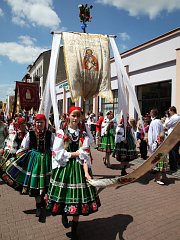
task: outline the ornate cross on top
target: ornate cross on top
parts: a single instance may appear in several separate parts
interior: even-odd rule
[[[92,5],[88,7],[88,4],[82,5],[84,4],[79,4],[81,5],[78,5],[80,13],[79,11],[79,14],[80,22],[82,22],[82,23],[81,27],[84,33],[86,33],[87,22],[90,22],[92,18],[90,15],[90,9],[94,8],[93,7]]]

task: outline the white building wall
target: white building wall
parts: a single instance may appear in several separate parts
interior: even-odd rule
[[[176,49],[180,48],[180,36],[177,34],[173,35],[166,35],[161,38],[158,38],[148,42],[136,48],[121,54],[123,63],[125,67],[127,67],[130,80],[134,89],[138,86],[142,85],[155,83],[165,81],[172,81],[171,100],[171,105],[176,105],[176,91],[177,93],[176,84]],[[113,91],[118,88],[116,71],[115,62],[111,59],[111,87]],[[68,89],[62,89],[58,84],[56,87],[57,96],[57,100],[66,98],[66,111],[67,109],[67,99],[70,98],[70,93]],[[129,98],[129,112],[130,116],[134,116],[134,108],[133,104]],[[101,98],[99,98],[99,107],[98,111],[101,111]],[[60,84],[65,84],[65,82],[63,83],[61,82]],[[92,107],[95,107],[94,103]]]
[[[174,60],[176,59],[176,49],[180,47],[180,37],[177,37],[177,38],[162,42],[163,43],[159,43],[150,47],[144,48],[138,52],[135,53],[126,57],[122,58],[124,66],[128,65],[129,67],[129,72],[135,71],[136,70],[145,68]]]
[[[136,86],[170,80],[172,81],[171,105],[176,105],[176,67],[175,63],[176,57],[176,51],[180,46],[180,36],[175,38],[156,43],[153,45],[148,47],[148,46],[124,57],[122,57],[123,65],[128,66],[128,70],[129,78],[135,90]],[[116,71],[115,62],[111,62],[111,78],[116,80],[111,80],[111,86],[113,90],[118,88],[116,77],[117,76]],[[134,116],[134,108],[133,104],[129,98],[129,112],[130,116]],[[173,63],[174,60],[174,64],[167,66],[168,61],[169,62]]]

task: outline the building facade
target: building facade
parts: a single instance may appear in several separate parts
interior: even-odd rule
[[[132,85],[136,92],[142,115],[148,112],[153,108],[158,108],[161,116],[163,116],[168,107],[173,105],[177,107],[178,113],[180,113],[180,93],[179,95],[180,87],[180,27],[156,38],[144,43],[121,54],[121,57]],[[63,51],[63,47],[60,47],[60,50],[58,63],[56,83],[56,90],[59,112],[60,115],[67,112],[70,105],[74,104],[78,106],[83,107],[85,112],[92,111],[97,115],[101,110],[104,114],[107,110],[112,110],[115,114],[117,113],[118,91],[118,85],[114,58],[111,58],[111,86],[114,98],[114,103],[108,103],[106,100],[99,97],[95,97],[89,100],[84,102],[80,98],[76,103],[72,103],[66,76]],[[48,71],[51,51],[50,50],[40,54],[36,61],[31,65],[29,66],[28,71],[30,75],[30,81],[39,81],[40,93],[40,100],[42,97],[43,93]],[[136,118],[136,113],[132,102],[131,101],[131,96],[128,96],[129,102],[128,100],[129,115]]]
[[[168,107],[173,105],[177,107],[178,112],[180,113],[180,93],[179,95],[180,87],[180,28],[178,28],[138,46],[123,53],[121,55],[122,60],[127,72],[132,85],[136,92],[142,115],[146,114],[148,112],[153,108],[157,108],[161,116],[163,116]],[[111,60],[111,86],[114,97],[114,103],[112,104],[107,102],[106,100],[99,97],[95,97],[84,104],[79,100],[76,104],[79,106],[85,106],[85,112],[92,111],[96,114],[101,111],[105,113],[108,110],[112,110],[116,115],[117,111],[118,91],[117,77],[114,59],[113,57]],[[70,94],[66,80],[65,80],[57,84],[56,89],[60,113],[66,112],[70,104],[72,104],[70,98]],[[131,101],[131,96],[128,96],[129,102],[129,115],[136,118],[136,113],[132,102]]]

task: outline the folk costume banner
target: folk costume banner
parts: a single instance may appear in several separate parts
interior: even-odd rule
[[[16,87],[17,97],[19,97],[19,98],[21,109],[30,110],[31,108],[38,109],[39,105],[39,87],[37,83],[20,82],[16,82]]]
[[[64,53],[66,70],[69,87],[71,93],[71,97],[73,102],[78,100],[80,96],[85,100],[89,99],[96,95],[106,98],[109,102],[113,102],[113,97],[111,89],[110,80],[110,61],[109,44],[109,40],[108,36],[104,35],[89,34],[81,33],[73,33],[63,32],[62,37],[64,49]]]

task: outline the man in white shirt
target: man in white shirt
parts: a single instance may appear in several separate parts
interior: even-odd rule
[[[171,106],[168,111],[170,116],[168,122],[166,122],[165,127],[165,128],[168,132],[168,136],[171,133],[175,126],[180,120],[180,115],[177,114],[177,112],[176,107],[172,106]],[[178,142],[172,149],[169,153],[169,158],[170,170],[173,171],[177,171],[178,160],[179,162],[180,160],[179,152],[180,142]]]
[[[157,109],[153,109],[150,111],[151,121],[148,132],[148,142],[149,152],[152,153],[153,151],[153,144],[157,141],[157,137],[160,133],[164,132],[164,129],[161,121],[158,117],[158,111]]]

